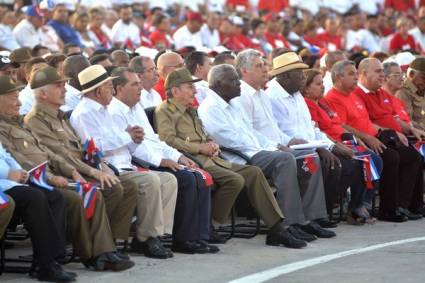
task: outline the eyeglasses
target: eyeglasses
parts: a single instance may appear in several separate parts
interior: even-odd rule
[[[182,63],[180,63],[176,65],[164,65],[164,67],[165,67],[180,68],[184,66],[184,64]]]
[[[388,77],[389,77],[392,78],[390,77],[399,78],[403,78],[404,76],[404,74],[400,73],[392,73],[394,74],[389,74]]]

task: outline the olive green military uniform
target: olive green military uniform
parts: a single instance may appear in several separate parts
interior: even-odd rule
[[[7,207],[0,209],[0,239],[2,238],[5,231],[13,215],[15,204],[12,198],[11,197],[6,195],[9,201]]]
[[[396,97],[402,100],[405,104],[406,109],[412,121],[414,126],[420,129],[425,130],[425,98],[424,94],[420,94],[417,88],[410,80],[406,79],[403,84],[402,88],[396,93]]]
[[[201,164],[204,169],[211,174],[217,189],[213,197],[212,212],[214,220],[221,223],[225,222],[238,195],[245,185],[248,190],[248,196],[251,202],[267,226],[270,227],[274,225],[284,217],[262,172],[258,167],[245,165],[238,165],[224,160],[218,157],[212,158],[199,153],[200,144],[211,141],[211,139],[204,131],[201,121],[198,117],[195,109],[185,107],[173,101],[173,99],[168,99],[157,107],[155,113],[155,122],[157,131],[161,140],[165,141],[169,145],[179,150],[193,155]]]
[[[83,162],[83,150],[81,142],[62,111],[56,110],[49,105],[38,102],[24,118],[24,123],[36,137],[40,143],[59,155],[74,167],[75,167],[82,176],[90,181],[94,181],[92,174],[94,168]],[[102,191],[110,224],[114,238],[126,239],[129,237],[129,233],[131,222],[136,206],[137,189],[139,185],[126,178],[121,178],[122,184],[116,184],[111,187],[105,187]],[[102,168],[109,169],[105,163]]]
[[[66,226],[67,238],[73,245],[75,252],[83,259],[88,259],[93,258],[105,252],[111,252],[116,250],[112,237],[110,228],[103,199],[102,194],[98,192],[94,215],[88,222],[86,219],[82,198],[74,191],[70,189],[59,189],[66,199],[67,205],[67,221]],[[36,139],[28,129],[24,126],[21,118],[11,118],[0,115],[0,141],[3,145],[13,156],[16,160],[25,170],[29,170],[42,163],[48,160],[49,164],[48,177],[53,175],[52,172],[70,179],[75,169],[71,166],[62,158],[38,143]]]

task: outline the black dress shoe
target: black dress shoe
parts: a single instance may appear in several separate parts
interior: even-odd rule
[[[165,248],[162,244],[158,238],[150,238],[144,242],[140,242],[135,236],[132,241],[131,246],[132,251],[138,253],[143,254],[148,257],[161,259],[165,259],[168,258],[172,256],[172,252]]]
[[[395,212],[388,212],[380,213],[379,217],[378,215],[378,220],[392,222],[400,223],[408,221],[408,217],[399,213],[398,211],[393,211]]]
[[[104,271],[108,270],[115,271],[122,271],[130,268],[134,266],[134,262],[130,260],[127,260],[123,259],[116,255],[116,253],[112,252],[106,252],[95,258],[91,263],[92,267],[97,271]]]
[[[287,230],[280,231],[282,232],[268,234],[266,238],[266,243],[267,245],[276,246],[285,246],[285,247],[298,249],[307,246],[307,243],[292,236]]]
[[[409,220],[418,220],[422,218],[423,217],[422,214],[419,214],[413,213],[407,209],[399,207],[398,210],[401,213],[399,214],[405,215],[408,219]]]
[[[114,252],[116,256],[117,256],[121,259],[128,260],[130,260],[130,257],[128,255],[117,251],[118,252]]]
[[[207,248],[208,249],[208,253],[217,253],[221,250],[216,246],[207,244],[209,243],[208,242],[201,240],[200,240],[196,242],[200,243],[199,244]]]
[[[300,240],[306,241],[307,242],[311,242],[318,239],[317,238],[315,235],[314,235],[307,233],[306,233],[298,227],[294,225],[290,225],[292,226],[289,226],[288,231],[291,235]]]
[[[227,241],[228,240],[224,237],[218,234],[216,231],[212,230],[211,229],[209,243],[214,244],[225,244]]]
[[[196,254],[194,253],[200,254],[204,254],[209,252],[209,250],[207,246],[200,243],[196,241],[187,241],[183,242],[177,242],[173,243],[172,250],[174,252],[176,252],[188,254]]]
[[[44,267],[41,267],[37,272],[37,278],[39,281],[50,282],[71,282],[75,281],[75,277],[73,276],[69,273],[63,270],[61,266],[57,263],[53,263],[48,266]]]
[[[414,211],[415,214],[421,214],[424,218],[425,216],[425,207],[423,207]]]
[[[314,221],[321,226],[323,228],[336,228],[339,221],[334,220],[330,220],[323,218],[321,218]]]
[[[335,232],[328,230],[324,229],[318,224],[312,221],[309,224],[305,225],[298,225],[298,226],[301,230],[305,232],[316,236],[319,238],[331,238],[336,236]]]

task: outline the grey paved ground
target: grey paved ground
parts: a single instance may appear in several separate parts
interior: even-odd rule
[[[176,254],[173,259],[165,260],[153,260],[138,256],[131,257],[136,261],[136,266],[128,271],[120,273],[98,273],[85,270],[78,264],[67,265],[67,269],[79,272],[79,282],[100,282],[104,283],[117,282],[225,282],[272,268],[295,262],[344,251],[402,239],[425,236],[425,219],[420,221],[395,224],[379,222],[375,225],[359,227],[341,225],[335,230],[338,234],[337,238],[329,240],[319,240],[312,243],[306,248],[301,250],[292,250],[284,248],[269,247],[264,245],[265,236],[262,235],[250,240],[240,239],[233,239],[223,246],[221,252],[216,255],[186,255]],[[385,282],[400,282],[404,283],[417,282],[425,282],[425,241],[419,241],[413,243],[398,245],[346,257],[300,270],[274,278],[270,282]],[[23,275],[6,274],[0,277],[0,282],[34,282]]]

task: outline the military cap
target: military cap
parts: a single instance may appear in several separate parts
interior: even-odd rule
[[[197,82],[203,80],[201,79],[194,79],[189,71],[185,68],[180,68],[171,72],[167,77],[164,85],[167,90],[173,88],[171,87],[176,87],[184,83],[192,83]]]
[[[4,95],[9,93],[13,91],[17,91],[21,90],[26,86],[22,85],[18,85],[8,76],[0,76],[0,95]]]
[[[54,84],[67,81],[71,78],[63,77],[61,77],[57,70],[53,67],[49,66],[42,68],[33,73],[32,74],[30,80],[30,85],[31,89],[36,89],[50,84]]]
[[[23,48],[19,48],[12,51],[9,57],[12,63],[25,63],[29,61],[32,57],[31,53],[31,49],[27,47],[21,47]]]
[[[425,73],[425,57],[418,57],[412,61],[409,66],[410,68],[415,70],[421,72]]]

